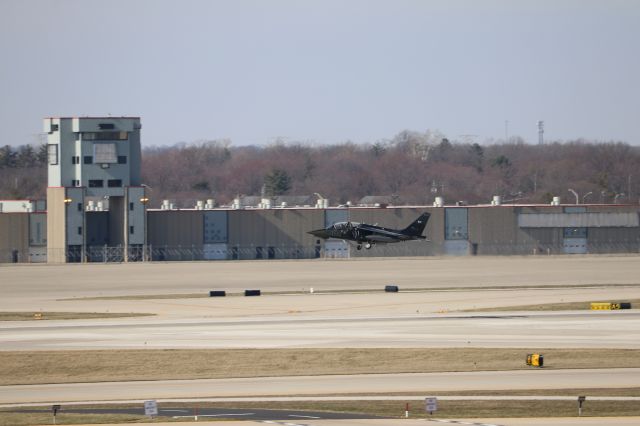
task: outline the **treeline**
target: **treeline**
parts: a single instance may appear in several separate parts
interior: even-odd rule
[[[167,198],[185,202],[188,207],[193,200],[211,198],[223,204],[240,195],[259,195],[264,191],[268,195],[308,195],[318,193],[335,204],[351,201],[355,203],[367,195],[389,196],[397,204],[431,204],[436,196],[444,197],[446,204],[461,200],[471,204],[489,203],[493,195],[500,195],[505,202],[530,203],[547,203],[556,195],[568,202],[575,202],[574,190],[582,203],[638,202],[640,191],[640,148],[619,142],[591,142],[582,140],[531,146],[518,140],[507,143],[480,144],[452,142],[438,133],[404,131],[392,139],[369,144],[344,143],[333,145],[317,145],[291,142],[274,144],[264,147],[234,147],[227,141],[215,141],[146,149],[143,154],[143,180],[153,188],[152,196],[157,199]]]
[[[229,204],[234,197],[245,195],[309,195],[317,193],[330,200],[332,205],[349,201],[356,203],[364,196],[373,195],[386,196],[396,204],[431,204],[436,196],[443,196],[446,203],[464,201],[471,204],[488,203],[494,195],[500,195],[505,202],[528,203],[548,203],[553,196],[561,196],[565,202],[575,202],[574,190],[581,202],[594,203],[637,202],[640,191],[640,148],[619,142],[595,142],[581,140],[532,146],[515,139],[509,142],[482,144],[450,141],[440,133],[404,131],[391,139],[368,144],[345,143],[329,145],[289,142],[278,142],[264,147],[248,146],[234,147],[229,141],[221,140],[161,147],[150,147],[143,150],[142,181],[149,186],[152,206],[157,207],[162,199],[175,200],[179,206],[190,207],[198,200],[213,198],[220,204]],[[46,149],[31,147],[38,160],[28,163],[20,153],[25,147],[15,149],[11,162],[0,161],[0,198],[42,198],[46,185]]]
[[[27,145],[16,147],[6,146],[0,147],[0,199],[44,199],[46,195],[47,165],[47,149],[45,144],[37,146]]]

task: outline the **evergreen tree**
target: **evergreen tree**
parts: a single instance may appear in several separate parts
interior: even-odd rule
[[[265,195],[270,196],[276,196],[283,195],[291,189],[291,183],[292,179],[285,170],[279,169],[274,169],[264,177],[265,190]]]

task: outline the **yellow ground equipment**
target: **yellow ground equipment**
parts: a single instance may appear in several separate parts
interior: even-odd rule
[[[631,303],[627,302],[609,303],[611,302],[591,302],[590,306],[592,310],[612,310],[627,309],[631,309]]]
[[[527,365],[539,367],[543,367],[544,362],[544,358],[543,355],[539,354],[528,354],[527,356],[526,363]]]

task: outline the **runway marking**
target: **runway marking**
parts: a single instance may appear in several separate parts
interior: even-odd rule
[[[215,417],[234,416],[248,416],[255,415],[255,413],[229,413],[225,414],[216,414],[202,415],[198,415],[198,417]]]
[[[265,420],[260,422],[262,423],[273,424],[277,424],[285,426],[310,426],[305,424],[300,424],[285,422],[281,422]]]
[[[502,426],[500,425],[481,423],[473,423],[469,422],[452,420],[438,419],[424,419],[427,421],[444,423],[459,424],[463,425],[482,426]]]
[[[200,414],[196,416],[195,415],[181,416],[173,416],[172,418],[176,419],[181,418],[205,417],[225,417],[244,416],[248,416],[255,415],[255,413],[227,413],[225,414]]]
[[[302,415],[289,415],[289,417],[305,418],[314,419],[321,419],[321,417],[314,416]]]

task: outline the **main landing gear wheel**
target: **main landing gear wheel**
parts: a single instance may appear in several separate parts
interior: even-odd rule
[[[366,249],[370,249],[372,246],[372,244],[370,243],[366,243],[365,246]]]
[[[361,250],[362,249],[362,245],[360,244],[359,244],[356,246],[357,250]]]

